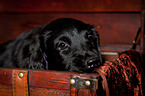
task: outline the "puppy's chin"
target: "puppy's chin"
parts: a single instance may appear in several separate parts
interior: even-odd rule
[[[73,70],[73,72],[86,73],[93,73],[94,69],[98,68],[102,65],[99,63],[95,64],[94,64],[90,66],[86,66],[85,68],[80,68],[77,70]]]

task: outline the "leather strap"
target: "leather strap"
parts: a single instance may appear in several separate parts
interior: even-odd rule
[[[28,71],[20,70],[13,70],[12,75],[12,79],[13,77],[12,82],[13,92],[13,96],[28,96],[29,95],[28,92],[28,78],[27,80],[28,75]]]

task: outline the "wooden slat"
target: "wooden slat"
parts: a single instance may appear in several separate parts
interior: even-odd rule
[[[11,85],[0,84],[0,96],[13,96],[13,92],[12,87]]]
[[[66,73],[58,72],[50,72],[46,71],[48,72],[40,71],[29,71],[29,86],[32,87],[41,87],[45,88],[58,89],[69,89],[70,87],[69,81],[70,79],[70,74]]]
[[[0,69],[0,84],[2,84],[11,85],[12,83],[12,70],[6,69]]]
[[[120,53],[124,51],[128,50],[132,48],[132,45],[116,44],[112,45],[101,45],[101,51],[104,52],[119,52]],[[140,45],[137,45],[136,48],[137,51],[140,51]]]
[[[30,92],[30,96],[70,96],[70,91],[68,90],[62,90],[54,89],[40,88],[35,87],[31,87],[29,88]]]
[[[100,35],[101,45],[104,44],[128,44],[132,45],[132,42],[135,36],[138,29],[141,25],[140,17],[140,13],[74,13],[55,13],[47,14],[48,13],[44,14],[5,14],[1,14],[0,17],[1,18],[0,21],[0,43],[2,43],[2,42],[16,38],[19,34],[31,29],[32,28],[40,25],[43,24],[49,23],[49,22],[58,18],[62,18],[65,17],[78,19],[87,23],[94,25],[98,31]]]
[[[1,0],[0,3],[0,12],[135,12],[133,11],[137,12],[141,11],[140,4],[141,6],[141,0],[82,0],[62,0],[22,0],[8,0],[10,1],[5,0]]]

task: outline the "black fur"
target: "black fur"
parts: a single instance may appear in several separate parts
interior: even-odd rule
[[[0,46],[0,66],[3,67],[25,68],[37,69],[54,70],[58,70],[76,72],[90,72],[94,69],[92,68],[98,67],[101,65],[102,61],[100,50],[99,36],[97,32],[95,31],[94,27],[88,24],[86,24],[78,20],[73,19],[69,18],[60,18],[48,24],[40,26],[24,33],[17,37],[16,39],[1,45]]]

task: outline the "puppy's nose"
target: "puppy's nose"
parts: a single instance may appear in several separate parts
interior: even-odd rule
[[[87,62],[88,68],[96,68],[100,66],[100,60],[97,58],[91,58],[93,59],[89,59]]]

